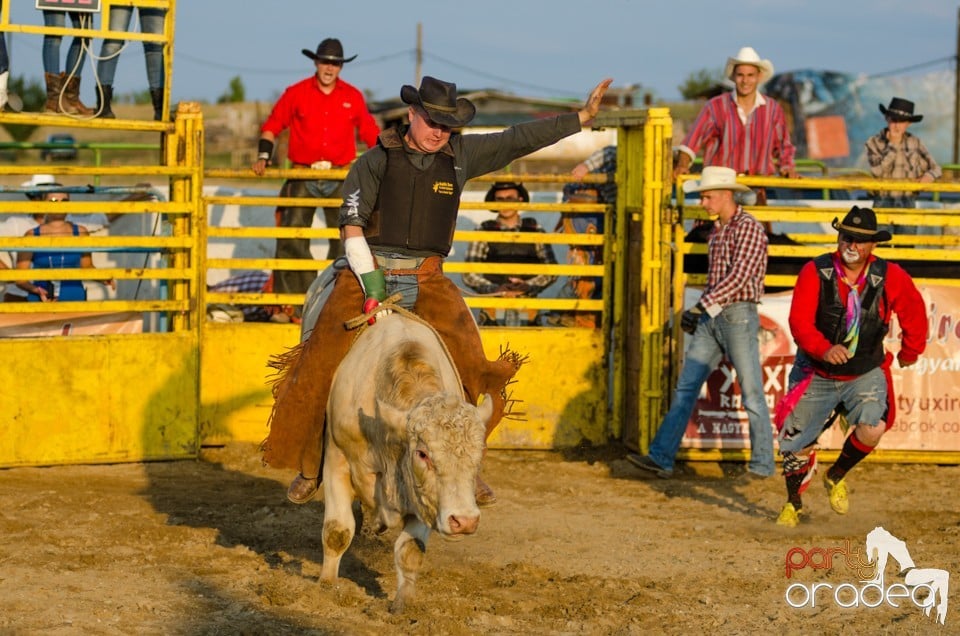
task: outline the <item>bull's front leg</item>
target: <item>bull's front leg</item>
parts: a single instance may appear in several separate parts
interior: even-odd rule
[[[323,472],[324,504],[324,521],[322,530],[323,560],[320,578],[325,581],[333,581],[338,578],[339,566],[342,557],[352,541],[355,533],[355,519],[352,508],[354,493],[351,482],[348,460],[328,437],[326,445]]]
[[[414,515],[407,515],[404,528],[395,544],[395,563],[397,572],[398,586],[396,596],[390,607],[390,613],[399,613],[403,612],[407,603],[414,598],[417,577],[422,565],[430,530],[430,527],[426,525]]]

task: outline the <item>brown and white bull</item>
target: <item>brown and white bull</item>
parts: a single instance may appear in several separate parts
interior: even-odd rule
[[[325,510],[322,537],[324,555],[321,578],[330,582],[338,577],[340,561],[356,533],[352,502],[359,497],[365,512],[372,512],[377,531],[403,527],[393,549],[399,585],[390,612],[401,612],[413,596],[431,528],[446,538],[461,538],[477,530],[481,514],[475,499],[475,486],[484,444],[485,426],[493,407],[488,395],[479,408],[465,402],[457,372],[434,330],[414,317],[395,313],[380,318],[360,335],[335,374],[328,404],[322,477]]]

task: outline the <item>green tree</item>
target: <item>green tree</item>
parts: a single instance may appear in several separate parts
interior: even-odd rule
[[[9,90],[22,98],[24,112],[43,112],[46,100],[46,91],[45,86],[35,79],[31,79],[29,83],[22,76],[11,77],[9,81]],[[18,124],[3,124],[3,127],[14,141],[20,142],[27,141],[38,127],[34,125]]]
[[[684,99],[693,99],[704,94],[713,86],[723,81],[723,73],[722,69],[701,69],[688,75],[684,83],[677,87]]]
[[[245,101],[245,89],[242,80],[239,76],[235,76],[230,81],[228,88],[228,90],[217,99],[217,103],[239,103]]]

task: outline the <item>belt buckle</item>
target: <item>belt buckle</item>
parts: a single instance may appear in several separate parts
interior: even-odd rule
[[[318,161],[311,164],[309,168],[316,170],[328,170],[332,168],[332,162],[323,160],[325,161]]]

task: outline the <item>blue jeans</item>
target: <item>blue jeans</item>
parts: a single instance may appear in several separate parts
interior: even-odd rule
[[[823,430],[823,426],[835,408],[843,404],[846,411],[846,420],[851,425],[877,426],[886,418],[887,402],[887,382],[882,369],[875,368],[851,380],[841,381],[814,375],[804,394],[786,420],[784,427],[787,432],[779,447],[781,452],[799,452],[816,442]]]
[[[97,66],[97,73],[102,85],[114,85],[115,73],[121,49],[125,42],[124,40],[108,39],[103,41]],[[149,89],[159,89],[164,88],[163,45],[155,42],[142,42],[143,46]],[[163,34],[165,13],[164,9],[139,8],[139,19],[141,32],[152,34]],[[130,6],[111,7],[109,21],[109,30],[128,32],[134,8]]]
[[[60,52],[62,37],[58,35],[45,35],[42,44],[42,59],[45,73],[58,74],[63,71],[70,75],[80,78],[85,55],[83,47],[84,39],[76,37],[73,39],[68,50],[65,66],[61,69],[60,64]],[[48,27],[65,27],[67,12],[59,11],[43,10],[44,25]],[[76,12],[69,12],[70,19],[73,27],[80,27],[81,14]]]
[[[892,197],[884,195],[877,197],[872,205],[876,208],[893,208],[916,209],[916,197],[910,195],[899,197]],[[892,231],[895,235],[917,235],[919,232],[919,226],[893,224]]]
[[[764,395],[759,349],[759,317],[756,303],[738,302],[728,306],[714,319],[703,313],[686,354],[671,407],[664,419],[650,447],[649,457],[663,468],[673,470],[675,458],[701,389],[710,374],[726,354],[736,371],[744,408],[748,415],[751,456],[748,468],[751,472],[765,476],[774,475],[773,438],[769,409]]]

